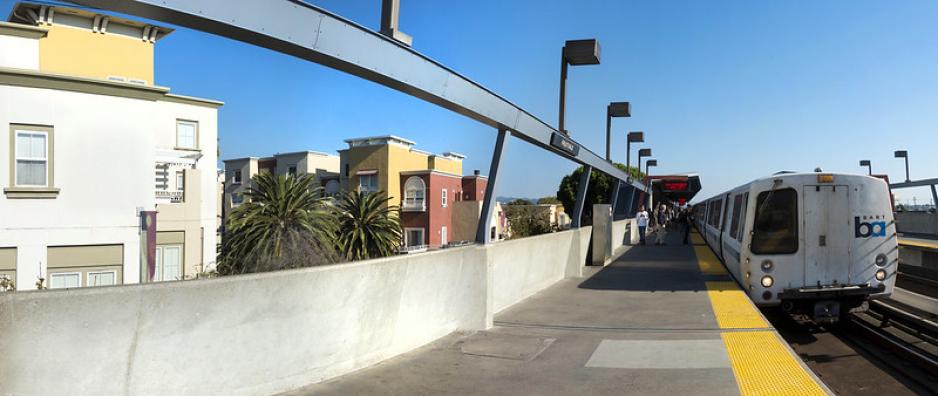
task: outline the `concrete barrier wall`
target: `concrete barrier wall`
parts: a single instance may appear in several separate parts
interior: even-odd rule
[[[528,297],[554,283],[568,276],[580,276],[585,263],[590,238],[591,226],[582,228],[521,239],[502,242],[493,245],[491,249],[493,272],[493,311],[496,313]]]
[[[938,214],[925,212],[895,212],[896,219],[897,231],[903,233],[908,233],[934,235],[938,235]]]
[[[635,238],[637,238],[637,231],[632,231],[636,228],[635,219],[626,219],[613,222],[612,234],[613,242],[613,251],[618,248],[624,245],[632,244],[634,239],[632,234],[636,234]]]
[[[194,281],[41,292],[0,293],[0,394],[272,394],[358,370],[432,341],[455,330],[483,329],[491,326],[494,312],[518,301],[565,277],[581,274],[590,234],[587,228],[485,246],[473,246],[340,265]]]

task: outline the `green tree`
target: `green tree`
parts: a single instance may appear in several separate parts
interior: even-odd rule
[[[505,206],[504,210],[508,219],[512,239],[527,237],[552,232],[549,216],[549,212],[545,208],[530,204],[518,205],[512,205],[510,204]]]
[[[591,212],[592,204],[599,204],[608,203],[614,179],[604,173],[597,171],[593,171],[590,175],[589,185],[587,190],[586,199],[584,210],[584,217],[588,217]],[[572,172],[570,175],[564,176],[558,188],[557,197],[564,207],[566,212],[572,215],[576,200],[576,196],[580,177],[585,168],[582,166]],[[643,179],[645,175],[636,168],[628,167],[620,163],[614,163],[615,166],[631,175],[633,179],[639,180]]]
[[[522,198],[517,198],[505,204],[508,205],[532,205],[532,202],[526,199]]]
[[[314,177],[310,175],[294,176],[275,176],[267,171],[253,177],[253,186],[245,193],[246,201],[232,211],[226,222],[227,231],[221,244],[217,270],[222,275],[257,272],[319,265],[338,261],[332,242],[335,232],[335,222],[332,210],[328,208],[317,187],[313,187]]]
[[[336,243],[339,254],[349,260],[358,260],[388,256],[394,253],[401,244],[402,236],[402,229],[397,206],[384,206],[390,199],[384,192],[371,193],[348,192],[341,195],[336,205],[338,224]]]
[[[555,196],[547,196],[540,198],[537,200],[537,204],[561,204],[562,202]]]

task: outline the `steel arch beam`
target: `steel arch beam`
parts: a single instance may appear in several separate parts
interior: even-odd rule
[[[437,62],[390,38],[317,7],[297,0],[72,0],[76,4],[118,12],[190,28],[244,42],[300,58],[366,79],[435,104],[498,129],[505,129],[525,141],[644,189],[642,184],[628,179],[628,175],[591,151],[580,145],[578,150],[563,151],[550,143],[557,131],[531,114],[491,91]]]

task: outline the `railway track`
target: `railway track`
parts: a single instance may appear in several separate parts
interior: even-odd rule
[[[881,364],[886,365],[909,381],[934,394],[938,394],[938,324],[923,317],[922,313],[889,299],[870,301],[870,308],[867,312],[854,314],[846,321],[831,329],[839,337],[859,348],[864,350]]]
[[[935,298],[938,298],[938,270],[899,263],[896,283],[896,287],[908,290],[923,295]]]

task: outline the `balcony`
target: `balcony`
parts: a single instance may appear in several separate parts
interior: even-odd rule
[[[422,212],[426,211],[425,200],[405,200],[402,205],[401,209],[405,212]]]

